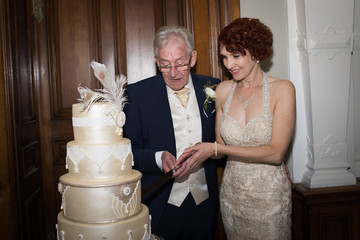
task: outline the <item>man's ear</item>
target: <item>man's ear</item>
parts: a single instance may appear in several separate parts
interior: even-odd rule
[[[198,51],[194,50],[191,55],[191,60],[190,67],[192,67],[196,64],[197,58],[197,52]]]
[[[154,60],[156,63],[157,67],[159,67],[159,63],[158,59],[154,56]]]

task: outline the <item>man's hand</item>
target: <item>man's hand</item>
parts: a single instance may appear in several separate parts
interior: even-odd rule
[[[187,161],[186,161],[189,156],[191,156],[191,154],[192,153],[189,152],[181,154],[179,158],[176,162],[176,171],[173,176],[173,177],[177,177],[180,178],[185,176],[190,173],[190,169],[187,164]]]
[[[175,166],[176,162],[176,158],[170,152],[164,151],[162,154],[161,158],[162,162],[162,167],[164,172],[166,173],[173,169]]]

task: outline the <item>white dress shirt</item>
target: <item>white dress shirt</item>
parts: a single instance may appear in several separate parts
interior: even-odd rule
[[[202,142],[202,134],[201,119],[195,92],[191,77],[190,75],[188,84],[186,85],[190,90],[188,106],[185,110],[176,95],[173,92],[171,88],[167,87],[168,96],[173,123],[176,144],[177,160],[185,148],[192,146],[198,142]],[[181,178],[176,178],[174,182],[168,202],[173,205],[180,207],[182,203],[188,194],[191,193],[197,205],[209,197],[203,165],[202,164],[196,168],[191,170],[190,174]],[[162,170],[161,156],[162,152],[156,152],[156,160],[158,165]]]

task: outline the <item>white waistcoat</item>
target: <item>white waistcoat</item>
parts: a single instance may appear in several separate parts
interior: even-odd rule
[[[174,128],[177,156],[178,159],[185,148],[192,146],[198,142],[202,142],[202,136],[201,119],[194,89],[192,85],[191,79],[189,79],[189,84],[186,86],[190,88],[189,102],[186,109],[184,109],[177,97],[172,92],[170,88],[168,88],[168,95]],[[202,164],[196,168],[191,170],[190,174],[182,178],[176,178],[174,182],[168,202],[168,203],[179,207],[190,191],[197,205],[209,197],[203,165]]]

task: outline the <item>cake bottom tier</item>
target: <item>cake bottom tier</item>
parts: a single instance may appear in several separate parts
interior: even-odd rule
[[[139,214],[133,216],[127,219],[111,223],[81,223],[69,220],[65,218],[62,211],[58,215],[58,221],[57,228],[58,240],[127,240],[147,240],[152,239],[151,234],[149,212],[148,207],[142,204],[142,209]]]

